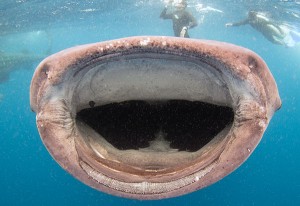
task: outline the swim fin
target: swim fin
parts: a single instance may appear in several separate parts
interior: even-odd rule
[[[295,40],[295,44],[296,43],[300,42],[300,33],[299,33],[295,31],[290,31],[290,33],[289,33],[291,37],[293,40],[294,42]]]

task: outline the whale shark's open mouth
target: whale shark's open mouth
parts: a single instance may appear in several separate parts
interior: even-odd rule
[[[37,114],[37,124],[44,143],[52,155],[63,167],[80,180],[97,189],[121,196],[143,199],[163,198],[183,194],[206,186],[220,179],[240,165],[251,153],[259,141],[274,111],[280,107],[280,100],[275,83],[264,62],[256,55],[248,50],[228,44],[174,38],[156,37],[136,37],[74,48],[54,55],[43,61],[35,73],[31,87],[31,107]]]
[[[204,146],[220,133],[226,126],[231,126],[233,119],[233,112],[231,108],[227,107],[204,103],[199,101],[173,100],[152,102],[132,100],[95,107],[81,110],[77,115],[77,119],[79,126],[82,121],[101,136],[106,141],[119,150],[133,150],[161,152],[173,152],[177,151],[194,152],[200,149]]]
[[[107,61],[103,60],[99,66],[93,65],[91,69],[82,76],[73,95],[74,107],[76,104],[76,122],[80,132],[84,134],[89,130],[90,136],[82,135],[84,140],[98,157],[118,163],[120,167],[113,169],[120,170],[131,167],[139,172],[139,170],[158,173],[162,171],[170,170],[192,164],[205,150],[199,150],[216,138],[211,144],[222,140],[221,131],[226,127],[230,128],[232,124],[234,115],[233,110],[230,106],[232,101],[225,83],[217,72],[204,66],[202,62],[187,58],[175,58],[168,54],[143,53],[142,55],[123,55],[116,60],[116,56]]]

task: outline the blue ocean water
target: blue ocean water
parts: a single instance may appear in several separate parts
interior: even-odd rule
[[[277,83],[283,104],[281,109],[275,114],[268,127],[260,144],[247,161],[231,174],[220,181],[206,188],[184,196],[164,200],[150,201],[144,201],[132,200],[116,197],[94,190],[75,179],[60,167],[49,154],[40,139],[35,122],[35,114],[30,110],[29,101],[29,86],[35,68],[40,60],[17,65],[11,68],[8,80],[0,82],[0,106],[1,110],[0,121],[0,195],[0,205],[144,205],[246,205],[300,205],[300,137],[300,90],[300,45],[290,48],[272,44],[259,33],[249,26],[233,28],[225,28],[225,23],[239,20],[245,17],[248,9],[258,9],[270,12],[274,17],[298,27],[300,10],[298,1],[206,1],[190,0],[188,8],[201,23],[189,32],[192,38],[225,41],[249,48],[259,54],[265,61],[269,67]],[[77,45],[136,35],[173,35],[171,22],[159,19],[159,15],[164,5],[164,1],[154,0],[128,0],[122,1],[112,0],[94,2],[90,1],[82,1],[78,3],[71,1],[31,1],[27,0],[13,1],[3,0],[0,4],[0,50],[4,53],[23,53],[48,55],[69,47]],[[196,8],[200,3],[222,11],[201,13]]]

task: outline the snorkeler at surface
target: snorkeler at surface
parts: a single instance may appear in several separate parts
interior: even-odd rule
[[[196,20],[192,14],[187,11],[186,10],[187,4],[185,0],[178,0],[180,1],[174,3],[173,0],[170,0],[160,15],[160,18],[167,19],[172,19],[173,23],[173,27],[174,35],[177,37],[182,37],[189,38],[188,29],[192,28],[198,25]],[[175,11],[168,13],[168,9],[170,8],[173,3],[175,10]]]
[[[295,46],[296,43],[300,42],[300,33],[295,32],[297,31],[292,31],[290,28],[285,25],[281,24],[279,24],[268,18],[262,13],[254,11],[250,11],[248,12],[248,16],[245,20],[238,22],[225,24],[226,27],[233,26],[239,26],[248,24],[250,25],[255,29],[263,34],[263,36],[271,42],[275,44],[283,45],[289,47]]]

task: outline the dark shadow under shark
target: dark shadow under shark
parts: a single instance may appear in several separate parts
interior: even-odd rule
[[[40,61],[41,60],[47,56],[44,54],[34,54],[26,52],[14,53],[6,53],[2,51],[0,51],[0,83],[2,83],[9,80],[10,73],[19,69],[26,68],[30,69],[33,68],[33,64]]]

